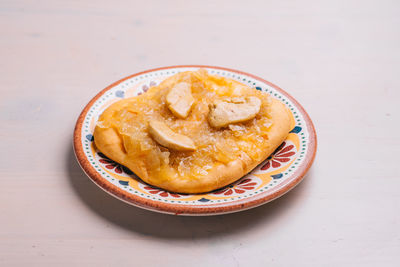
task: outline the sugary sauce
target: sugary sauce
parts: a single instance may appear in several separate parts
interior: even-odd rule
[[[226,164],[236,159],[244,153],[254,161],[261,160],[262,152],[268,144],[268,131],[272,123],[269,114],[269,106],[270,102],[269,95],[230,79],[208,74],[204,69],[194,72],[180,73],[175,82],[186,82],[190,83],[195,102],[187,118],[180,119],[173,115],[165,103],[165,99],[171,84],[163,83],[150,89],[144,94],[124,100],[122,107],[112,113],[102,115],[98,123],[98,127],[114,127],[120,135],[129,159],[145,167],[150,177],[157,177],[160,181],[177,177],[184,179],[197,179],[208,174],[209,170],[217,164]],[[208,106],[213,100],[241,96],[239,97],[257,96],[262,102],[260,111],[255,118],[248,122],[234,124],[222,129],[215,129],[210,126],[207,120],[209,110]],[[153,140],[148,133],[148,122],[153,119],[164,121],[174,132],[190,137],[196,145],[197,149],[192,152],[179,152],[162,147]]]

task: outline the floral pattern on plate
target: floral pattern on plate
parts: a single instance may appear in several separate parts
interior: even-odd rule
[[[297,151],[296,150],[295,146],[292,142],[288,141],[285,141],[277,148],[273,154],[266,159],[266,163],[260,168],[260,170],[265,171],[273,169],[279,168],[287,164],[289,164],[290,161],[294,159]]]
[[[235,195],[239,195],[244,193],[247,191],[254,191],[254,189],[258,187],[262,182],[259,178],[254,177],[248,178],[247,177],[247,176],[235,184],[227,186],[221,189],[214,192],[213,194],[216,195],[230,196]]]

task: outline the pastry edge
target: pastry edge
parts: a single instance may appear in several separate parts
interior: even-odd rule
[[[285,139],[294,125],[294,121],[288,109],[279,100],[272,98],[271,105],[271,116],[273,123],[268,134],[268,141],[271,145],[265,149],[261,160],[255,161],[243,154],[240,158],[227,164],[220,164],[213,168],[207,175],[197,179],[186,179],[178,178],[166,181],[156,184],[150,178],[144,166],[137,165],[136,163],[129,160],[124,148],[121,137],[114,128],[103,128],[96,126],[94,132],[94,141],[97,148],[109,158],[127,167],[145,182],[172,192],[183,193],[203,193],[216,190],[236,181],[254,169],[258,165],[271,155],[274,151]]]

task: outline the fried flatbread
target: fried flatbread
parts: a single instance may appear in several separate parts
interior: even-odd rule
[[[99,150],[111,159],[129,168],[145,182],[172,192],[185,193],[202,193],[220,188],[237,180],[249,172],[268,157],[285,139],[293,125],[293,119],[289,110],[280,102],[267,94],[228,78],[208,74],[204,69],[193,72],[182,72],[168,78],[159,85],[152,87],[144,94],[134,97],[121,100],[113,104],[102,113],[95,128],[94,135],[95,144]],[[179,88],[185,88],[185,95],[174,96]],[[180,99],[187,102],[175,103]],[[219,113],[213,112],[219,107]],[[214,123],[216,116],[219,121]]]

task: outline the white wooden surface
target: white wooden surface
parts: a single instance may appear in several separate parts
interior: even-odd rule
[[[390,1],[178,1],[9,1],[2,0],[0,6],[0,266],[250,266],[400,266],[400,174],[399,170],[400,38],[400,1]],[[104,193],[85,177],[74,158],[71,141],[74,124],[83,106],[101,89],[123,77],[145,69],[176,64],[208,64],[240,69],[265,78],[281,86],[301,102],[314,121],[319,139],[317,158],[306,180],[289,194],[271,203],[249,211],[223,216],[195,218],[160,215],[129,206]]]

